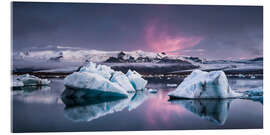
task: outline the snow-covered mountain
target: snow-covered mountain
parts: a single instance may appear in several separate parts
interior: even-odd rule
[[[176,55],[168,55],[164,52],[160,53],[148,52],[139,50],[133,51],[111,51],[89,50],[37,50],[39,51],[34,51],[18,52],[13,55],[14,60],[31,60],[46,61],[79,62],[85,62],[90,61],[98,63],[102,62],[115,63],[115,62],[122,63],[129,63],[150,62],[154,62],[152,63],[161,62],[176,62],[180,60],[184,61],[185,60],[189,60],[199,62],[203,61],[197,57],[180,56]]]
[[[68,73],[76,71],[80,66],[84,65],[89,62],[93,62],[110,66],[111,67],[116,70],[119,70],[125,72],[129,69],[135,70],[143,74],[156,74],[179,73],[190,72],[194,69],[199,69],[208,71],[217,70],[237,71],[241,70],[252,71],[258,73],[258,69],[262,73],[263,65],[263,58],[261,57],[252,59],[242,60],[207,60],[203,58],[189,56],[177,55],[170,55],[163,52],[159,53],[142,51],[141,50],[129,51],[111,51],[89,50],[85,49],[61,47],[57,47],[56,49],[38,49],[29,51],[21,52],[13,52],[13,72],[30,72],[34,71],[45,72],[63,72]]]

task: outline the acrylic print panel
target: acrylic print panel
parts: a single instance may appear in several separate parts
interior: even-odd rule
[[[113,4],[91,3],[55,3],[33,2],[12,2],[12,9],[13,42],[12,63],[12,132],[34,132],[105,131],[173,130],[222,129],[263,129],[263,6],[225,6],[203,5],[171,5],[149,4]]]

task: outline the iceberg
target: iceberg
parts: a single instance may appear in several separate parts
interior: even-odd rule
[[[92,96],[96,96],[103,97],[113,96],[128,97],[128,92],[134,92],[137,90],[145,89],[144,88],[147,83],[147,81],[142,78],[140,74],[135,71],[130,71],[125,74],[119,71],[115,71],[110,68],[110,67],[103,65],[97,65],[96,63],[90,62],[89,63],[89,64],[80,68],[80,70],[69,75],[64,79],[64,83],[67,87],[75,89],[79,89],[89,91],[88,93],[92,93]]]
[[[237,93],[232,90],[231,89],[228,83],[227,77],[223,71],[217,71],[207,72],[199,70],[194,70],[190,75],[186,77],[180,85],[173,91],[168,93],[171,99],[172,98],[201,99],[214,99],[235,98],[240,97],[243,95],[241,93]]]
[[[130,81],[124,73],[117,71],[112,75],[111,82],[115,82],[116,83],[120,85],[118,86],[120,86],[124,89],[129,92],[135,92],[135,90]]]
[[[128,71],[126,74],[126,75],[135,89],[138,90],[143,90],[145,87],[147,83],[147,81],[143,79],[141,75],[135,71],[129,70]]]
[[[70,75],[69,75],[64,79],[64,83],[67,87],[75,89],[79,89],[87,91],[91,91],[93,96],[97,96],[104,97],[112,96],[127,97],[128,95],[128,93],[120,86],[116,83],[114,83],[110,81],[102,76],[96,73],[80,72],[75,72]]]
[[[187,110],[195,114],[203,119],[208,120],[215,123],[215,124],[222,125],[224,124],[228,116],[231,100],[172,100],[171,103],[179,105],[183,107]]]
[[[149,89],[147,90],[151,93],[157,93],[157,90],[155,89]]]
[[[95,73],[100,75],[107,79],[110,79],[113,73],[114,73],[114,69],[113,71],[110,67],[103,65],[96,65],[96,63],[90,62],[87,66],[83,66],[80,70],[79,72],[84,73],[82,72],[91,73]]]
[[[12,85],[12,87],[23,87],[24,86],[23,82],[15,78],[13,78]]]
[[[13,78],[12,87],[16,87],[31,86],[36,86],[47,85],[51,82],[47,79],[42,79],[32,75],[26,74],[25,75],[13,76]]]

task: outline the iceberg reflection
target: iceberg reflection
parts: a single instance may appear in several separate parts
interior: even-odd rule
[[[230,106],[230,104],[232,100],[170,100],[171,103],[180,105],[185,108],[185,109],[202,118],[210,121],[215,123],[219,125],[223,125],[227,119]]]
[[[122,111],[123,109],[128,108],[128,112],[140,106],[146,99],[148,97],[146,93],[142,91],[137,91],[135,95],[135,93],[129,93],[129,95],[127,98],[115,97],[105,97],[107,98],[96,97],[98,98],[86,96],[92,94],[83,90],[77,90],[66,88],[61,97],[63,102],[66,106],[64,110],[64,113],[67,118],[75,122],[90,121],[94,120],[107,115]]]
[[[59,91],[54,91],[48,86],[23,86],[25,87],[21,87],[20,90],[13,90],[12,93],[14,100],[17,101],[15,100],[21,101],[25,103],[39,103],[46,104],[61,103],[61,100],[59,100]]]

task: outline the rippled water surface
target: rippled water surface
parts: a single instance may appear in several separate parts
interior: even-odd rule
[[[22,90],[15,90],[12,92],[13,132],[37,132],[60,131],[93,131],[132,130],[166,130],[201,129],[230,129],[263,128],[263,103],[255,101],[239,99],[231,100],[175,100],[171,101],[167,95],[168,92],[175,89],[174,85],[167,85],[167,81],[155,79],[148,84],[147,87],[159,90],[155,94],[147,92],[139,92],[130,96],[129,98],[110,101],[88,102],[83,105],[69,106],[65,105],[61,98],[61,94],[65,89],[62,79],[52,79],[52,83],[46,87],[37,87],[35,88],[29,87]],[[244,90],[261,86],[263,85],[263,81],[254,79],[228,79],[233,90]]]

